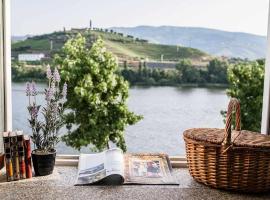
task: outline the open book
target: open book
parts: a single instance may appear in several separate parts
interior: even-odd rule
[[[100,184],[106,184],[110,185],[123,184],[168,184],[172,185],[177,184],[173,177],[171,172],[172,170],[170,162],[168,156],[164,154],[124,154],[119,148],[114,148],[101,153],[93,154],[81,154],[79,160],[78,171],[78,175],[77,180],[75,185]]]

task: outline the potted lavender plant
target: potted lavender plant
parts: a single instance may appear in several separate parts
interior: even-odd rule
[[[34,144],[34,149],[32,152],[32,157],[35,175],[41,176],[51,174],[53,171],[55,163],[56,151],[55,147],[59,140],[58,134],[60,129],[64,124],[64,120],[63,116],[64,110],[63,104],[66,102],[67,86],[66,82],[63,87],[61,92],[59,84],[60,82],[60,76],[56,67],[52,75],[50,66],[48,64],[47,69],[48,88],[45,89],[44,93],[45,95],[46,105],[42,107],[36,103],[37,90],[34,82],[26,84],[26,95],[29,99],[28,109],[30,117],[28,120],[30,124],[32,130],[32,134],[31,138]],[[38,115],[41,113],[41,116]]]

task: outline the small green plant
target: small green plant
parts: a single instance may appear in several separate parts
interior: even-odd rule
[[[68,145],[79,150],[83,146],[94,145],[96,149],[101,150],[107,147],[109,141],[115,142],[117,146],[126,151],[126,146],[124,136],[125,126],[134,124],[139,121],[142,117],[130,112],[127,106],[128,90],[128,82],[123,79],[123,77],[117,74],[118,66],[117,60],[110,52],[106,51],[103,41],[99,39],[93,44],[91,48],[87,47],[85,38],[79,35],[75,38],[71,39],[64,45],[62,54],[54,59],[61,67],[61,73],[63,80],[69,83],[66,107],[71,111],[66,115],[68,132],[62,139]]]

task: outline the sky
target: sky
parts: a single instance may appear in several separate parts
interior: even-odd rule
[[[73,28],[88,27],[90,18],[92,19],[94,27],[109,27],[116,26],[131,27],[141,25],[149,25],[156,26],[167,25],[178,26],[201,27],[211,28],[236,32],[244,32],[262,35],[267,35],[267,27],[269,0],[11,0],[11,25],[12,35],[42,34],[62,30],[64,26],[67,29]]]

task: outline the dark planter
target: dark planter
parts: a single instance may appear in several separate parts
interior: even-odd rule
[[[4,154],[0,154],[0,171],[4,166]]]
[[[36,176],[43,176],[47,175],[52,174],[55,165],[56,151],[54,150],[50,152],[45,153],[41,153],[35,150],[33,151],[32,152],[32,160],[35,173]]]

